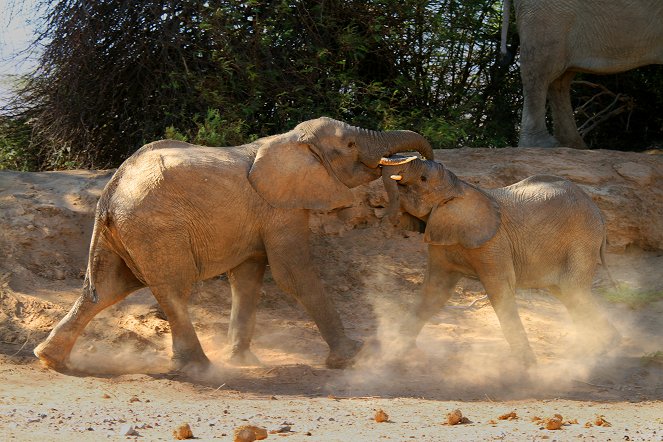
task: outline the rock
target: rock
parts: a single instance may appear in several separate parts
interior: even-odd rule
[[[268,435],[266,429],[252,425],[242,425],[244,426],[237,427],[234,432],[234,442],[252,442],[256,440],[261,440],[266,439]]]
[[[515,411],[512,411],[512,412],[501,415],[497,418],[500,420],[513,420],[518,419],[518,417]]]
[[[463,417],[462,412],[458,409],[456,409],[447,414],[447,424],[450,425],[456,425],[462,422]]]
[[[173,437],[178,440],[193,439],[194,437],[190,426],[188,423],[184,423],[176,428],[173,432]]]
[[[636,183],[641,186],[645,186],[649,184],[653,177],[653,171],[649,166],[628,161],[624,163],[617,164],[613,166],[616,172],[623,177]]]
[[[380,409],[375,412],[374,420],[379,423],[386,422],[390,421],[389,420],[389,418],[388,414],[381,409]]]
[[[545,420],[545,428],[548,430],[557,430],[561,429],[563,422],[562,420],[556,417],[554,417]]]

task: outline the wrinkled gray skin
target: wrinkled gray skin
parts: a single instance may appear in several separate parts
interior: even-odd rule
[[[172,332],[173,368],[182,369],[189,365],[204,366],[209,363],[193,328],[187,306],[194,283],[227,272],[232,290],[232,308],[228,334],[232,349],[232,360],[239,363],[257,362],[249,348],[255,325],[257,305],[265,267],[269,263],[274,279],[282,289],[295,297],[312,317],[330,348],[327,366],[344,367],[360,349],[361,343],[347,337],[340,318],[311,263],[308,220],[310,210],[327,210],[352,205],[353,199],[350,188],[380,178],[380,156],[406,150],[416,150],[432,158],[431,147],[423,137],[411,131],[374,132],[358,128],[325,117],[301,123],[291,131],[237,147],[220,148],[197,146],[170,140],[156,142],[144,146],[122,164],[105,188],[98,203],[84,291],[70,311],[34,351],[47,366],[66,371],[69,356],[77,337],[96,314],[142,287],[149,287],[168,318]]]
[[[407,164],[383,167],[383,178],[390,200],[389,215],[393,222],[397,221],[399,208],[426,222],[424,239],[428,246],[428,262],[422,294],[403,328],[403,335],[414,340],[427,320],[443,306],[453,293],[456,284],[462,276],[477,278],[481,281],[500,322],[504,334],[515,356],[526,366],[534,364],[536,360],[519,317],[515,300],[515,288],[547,288],[566,306],[588,349],[599,352],[613,344],[620,337],[615,329],[602,315],[592,299],[591,288],[598,260],[603,258],[605,239],[605,226],[600,210],[578,186],[560,177],[543,175],[533,176],[504,188],[482,190],[461,180],[440,164],[433,161],[415,160]],[[391,176],[403,178],[397,182]]]
[[[560,146],[584,148],[585,144],[577,130],[570,98],[570,85],[575,73],[609,74],[618,73],[646,65],[663,63],[663,0],[615,0],[611,1],[589,0],[514,0],[517,27],[520,39],[520,65],[524,99],[519,146],[530,147],[551,147]],[[549,134],[546,125],[546,96],[550,103],[553,118],[554,137]],[[506,27],[502,28],[502,52],[506,54]],[[509,0],[504,0],[505,21],[508,25]]]

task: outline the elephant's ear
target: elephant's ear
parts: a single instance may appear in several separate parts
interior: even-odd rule
[[[253,164],[249,172],[249,181],[256,191],[272,206],[282,208],[325,210],[350,206],[353,202],[353,194],[321,161],[322,156],[317,153],[314,145],[299,141],[295,135],[285,134],[267,140],[259,149]]]
[[[427,222],[424,239],[428,243],[436,245],[460,245],[466,248],[477,248],[492,238],[497,232],[501,223],[501,217],[499,207],[496,201],[486,194],[468,185],[464,192],[452,199],[433,208]]]

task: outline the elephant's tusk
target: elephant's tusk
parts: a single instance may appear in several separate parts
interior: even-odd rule
[[[399,181],[403,179],[402,175],[391,175],[390,178],[394,180]]]
[[[411,156],[405,157],[396,155],[389,157],[382,157],[379,162],[379,165],[388,166],[393,166],[405,164],[419,158],[416,156]]]

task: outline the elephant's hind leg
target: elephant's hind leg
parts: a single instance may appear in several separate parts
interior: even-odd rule
[[[553,119],[554,135],[559,142],[561,146],[582,149],[587,147],[579,134],[574,117],[570,94],[570,86],[575,73],[571,71],[567,71],[550,85],[548,95],[551,107]]]
[[[602,354],[614,347],[621,339],[621,335],[601,312],[592,296],[590,283],[577,284],[571,283],[565,283],[560,287],[551,288],[551,292],[563,303],[570,315],[577,330],[580,350],[579,354]]]
[[[260,291],[266,266],[266,257],[262,256],[249,259],[228,272],[232,295],[232,303],[228,336],[232,348],[231,353],[231,362],[238,365],[260,365],[259,359],[250,351],[250,344],[254,332],[256,320],[256,310],[260,295]]]
[[[143,286],[126,265],[122,258],[113,252],[102,248],[98,253],[99,267],[94,279],[98,300],[95,304],[92,300],[91,295],[85,291],[77,300],[65,317],[56,325],[47,338],[34,349],[34,353],[47,367],[60,371],[66,371],[69,358],[76,340],[88,323],[100,312],[106,308],[124,299],[127,295]]]
[[[188,284],[181,283],[177,284],[164,284],[149,286],[153,294],[159,303],[167,317],[171,328],[172,350],[172,370],[183,370],[191,368],[205,369],[209,366],[210,362],[203,350],[193,326],[188,309],[188,303],[191,293],[192,283]]]

